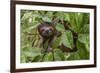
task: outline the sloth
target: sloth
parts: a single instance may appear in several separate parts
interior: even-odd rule
[[[44,45],[46,41],[48,41],[48,45],[46,49],[47,52],[52,52],[53,50],[51,46],[52,46],[54,41],[55,41],[57,37],[61,36],[62,33],[61,32],[56,30],[55,25],[56,24],[48,22],[45,22],[41,23],[38,27],[38,31],[40,36],[42,37],[43,41],[42,40],[43,47],[44,49]],[[67,21],[68,22],[63,21],[65,22],[63,23],[66,30],[70,30],[72,33],[74,37],[73,36],[74,41],[75,42],[73,42],[75,46],[72,48],[74,49],[70,48],[69,48],[65,46],[62,44],[59,46],[57,47],[59,48],[64,52],[73,52],[77,51],[76,43],[77,37],[77,33],[72,30],[69,26],[70,23]]]
[[[46,41],[48,41],[48,45],[47,50],[48,52],[52,51],[52,48],[51,47],[57,36],[58,38],[61,34],[61,32],[58,32],[52,24],[48,22],[45,22],[41,23],[38,27],[38,31],[43,40],[42,45],[43,43],[43,47],[44,49],[44,45]]]

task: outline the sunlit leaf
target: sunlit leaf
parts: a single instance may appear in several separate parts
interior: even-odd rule
[[[59,22],[56,26],[56,29],[59,31],[64,31],[65,29],[63,24],[59,24]]]
[[[67,31],[63,33],[62,36],[62,42],[64,46],[71,48],[73,48],[73,36],[71,32],[69,31]]]
[[[46,16],[42,18],[42,20],[48,22],[52,22],[52,21],[48,16],[47,18]]]

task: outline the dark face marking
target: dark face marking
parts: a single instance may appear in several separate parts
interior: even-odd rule
[[[45,38],[49,38],[54,35],[54,29],[51,25],[47,24],[43,24],[39,26],[38,30],[41,36]]]

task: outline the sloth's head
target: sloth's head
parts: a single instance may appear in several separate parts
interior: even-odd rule
[[[45,22],[43,23],[41,23],[38,27],[39,34],[44,38],[49,38],[53,36],[54,34],[54,30],[55,30],[51,24],[52,23]]]

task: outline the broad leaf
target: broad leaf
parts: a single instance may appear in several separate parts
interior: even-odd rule
[[[53,61],[53,56],[52,52],[50,52],[46,54],[44,58],[44,61]]]
[[[67,31],[63,33],[62,36],[62,42],[64,46],[71,48],[73,48],[73,36],[71,32],[69,31]]]
[[[64,53],[59,49],[54,49],[54,55],[55,61],[60,61],[65,60]]]
[[[56,29],[59,31],[64,31],[65,29],[63,24],[59,24],[59,22],[56,26]]]

